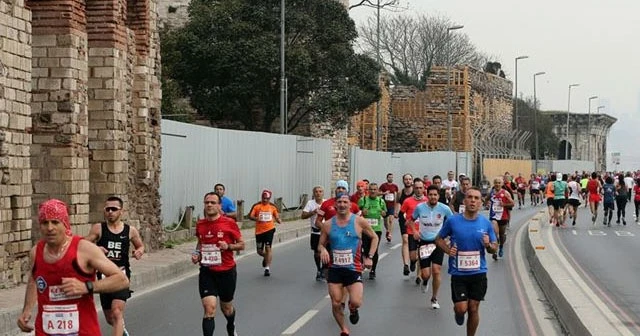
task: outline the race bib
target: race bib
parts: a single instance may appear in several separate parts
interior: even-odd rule
[[[45,334],[50,335],[77,335],[79,332],[79,312],[76,304],[69,305],[43,305],[42,322],[42,328]]]
[[[540,184],[538,183],[540,182],[532,182],[532,188],[535,189],[539,189]]]
[[[347,249],[349,250],[333,250],[333,264],[337,266],[348,266],[353,265],[353,254],[351,249]]]
[[[525,184],[521,183],[519,185],[518,183],[518,188],[521,189],[525,189]]]
[[[501,203],[496,202],[496,203],[493,204],[492,208],[494,212],[499,213],[503,212],[503,207]]]
[[[379,221],[378,219],[374,219],[368,218],[366,219],[370,226],[374,226],[378,225]]]
[[[384,200],[388,202],[391,202],[395,200],[395,194],[393,193],[388,193],[384,195]]]
[[[81,295],[68,296],[68,295],[64,293],[60,286],[50,286],[49,289],[49,300],[52,301],[60,301],[77,299],[81,297]]]
[[[457,211],[461,214],[465,212],[465,205],[463,204],[459,206],[459,211]]]
[[[261,222],[267,222],[272,221],[272,213],[270,212],[259,212],[258,216],[258,220]]]
[[[201,246],[201,262],[200,262],[202,266],[216,266],[222,264],[221,251],[217,245],[211,244],[206,244]]]
[[[430,256],[436,248],[436,245],[434,244],[428,244],[426,245],[421,245],[419,249],[419,255],[420,259],[426,259],[430,257]]]
[[[475,271],[480,269],[480,251],[458,251],[457,258],[457,267],[459,271]]]

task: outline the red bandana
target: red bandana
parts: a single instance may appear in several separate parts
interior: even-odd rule
[[[65,225],[66,229],[65,233],[69,236],[72,235],[68,213],[68,209],[65,203],[57,199],[51,199],[40,204],[39,209],[39,223],[48,220],[59,220]]]

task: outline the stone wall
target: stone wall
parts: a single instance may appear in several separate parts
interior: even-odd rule
[[[32,126],[30,102],[31,98],[31,57],[32,53],[31,42],[31,15],[23,0],[6,1],[0,0],[0,175],[0,287],[25,281],[26,277],[22,271],[25,266],[28,252],[32,246],[31,233],[32,224],[31,217],[31,201],[32,184],[29,158],[31,151],[32,136],[29,132]]]
[[[21,0],[0,1],[0,133],[0,286],[11,286],[25,280],[24,275],[27,270],[27,253],[39,235],[37,224],[37,205],[48,198],[60,198],[68,204],[73,232],[80,235],[87,234],[91,224],[103,220],[103,203],[108,196],[117,195],[125,200],[125,216],[128,222],[140,229],[149,249],[158,247],[163,237],[160,223],[159,182],[160,160],[160,109],[159,58],[156,9],[154,0],[32,0],[25,3]]]
[[[512,102],[510,81],[468,66],[459,66],[449,69],[442,67],[433,67],[425,89],[421,91],[414,87],[396,86],[391,91],[391,114],[389,151],[403,152],[448,150],[448,112],[451,116],[451,127],[452,149],[456,151],[472,151],[472,132],[478,123],[492,122],[510,128]]]

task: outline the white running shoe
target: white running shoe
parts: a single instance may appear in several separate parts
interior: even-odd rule
[[[440,307],[440,306],[437,299],[433,298],[431,300],[431,305],[432,309],[439,309]]]

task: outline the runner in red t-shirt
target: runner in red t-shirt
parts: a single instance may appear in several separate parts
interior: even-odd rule
[[[402,204],[399,212],[403,213],[407,221],[406,224],[406,230],[408,241],[409,257],[410,261],[409,270],[412,272],[416,270],[417,254],[417,243],[413,236],[414,230],[418,227],[412,218],[413,212],[418,204],[426,202],[427,199],[424,195],[424,183],[419,179],[414,182],[413,187],[414,194],[413,197],[406,198]],[[420,275],[417,273],[416,280],[416,284],[420,284]]]
[[[393,183],[393,173],[388,173],[386,177],[387,182],[381,184],[379,188],[381,193],[382,198],[385,200],[387,210],[387,214],[385,218],[386,239],[389,244],[392,238],[395,205],[397,201],[398,197],[398,193],[399,189],[397,185]]]
[[[523,174],[519,172],[518,177],[515,178],[515,182],[518,198],[518,208],[521,209],[521,208],[525,203],[525,196],[527,184],[527,182],[522,175]]]
[[[232,335],[235,330],[235,319],[236,313],[232,303],[235,292],[237,279],[236,264],[234,258],[234,251],[239,251],[244,249],[245,244],[235,220],[222,215],[221,208],[221,200],[218,194],[212,192],[206,194],[204,198],[204,206],[205,218],[196,223],[196,236],[198,240],[196,247],[191,259],[194,264],[200,263],[199,284],[199,291],[204,311],[202,326],[204,335],[213,335],[215,327],[214,317],[216,310],[217,296],[220,301],[221,310],[227,321],[226,331]]]

